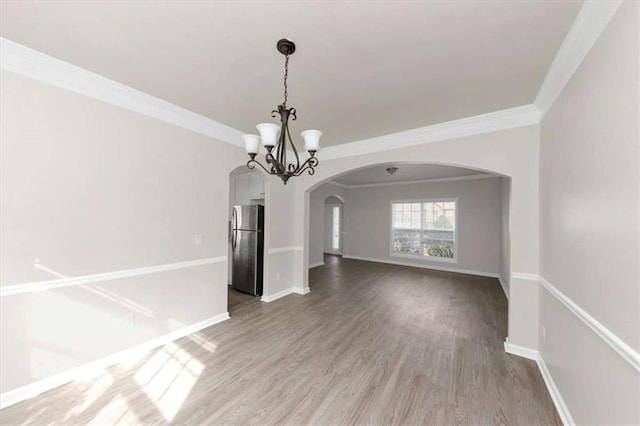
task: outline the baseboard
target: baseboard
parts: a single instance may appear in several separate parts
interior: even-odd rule
[[[575,425],[572,417],[543,359],[540,353],[536,350],[509,343],[507,338],[504,343],[505,352],[535,361],[542,376],[548,391],[554,403],[556,409],[564,425]]]
[[[311,264],[310,264],[308,268],[311,269],[316,267],[323,266],[324,264],[324,262],[319,262]]]
[[[365,257],[347,255],[342,258],[349,259],[358,260],[404,266],[421,268],[445,272],[450,272],[494,278],[499,278],[498,274],[457,268],[443,267],[435,265],[430,265],[415,263],[398,261],[378,259]]]
[[[536,361],[538,357],[538,351],[536,350],[521,346],[510,343],[507,338],[504,343],[505,352],[525,358]]]
[[[304,295],[310,293],[310,290],[307,286],[306,288],[294,286],[294,287],[289,288],[273,294],[271,295],[264,295],[261,297],[261,301],[269,303],[294,293],[297,294]]]
[[[564,425],[575,425],[575,423],[548,369],[541,355],[538,353],[536,360],[537,365],[542,376],[548,391],[552,399],[560,417]]]
[[[78,367],[18,388],[4,393],[0,397],[0,409],[13,405],[70,382],[93,377],[102,373],[104,369],[124,361],[143,352],[149,351],[213,325],[229,319],[229,313],[226,312],[172,332],[144,343]]]
[[[286,289],[275,293],[271,295],[264,295],[261,297],[261,301],[264,302],[269,303],[286,296],[292,294],[294,291],[293,287]]]
[[[509,292],[507,287],[501,276],[498,276],[498,280],[500,284],[507,299],[508,301],[509,299]]]

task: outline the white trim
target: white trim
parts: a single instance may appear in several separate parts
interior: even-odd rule
[[[141,344],[97,360],[84,365],[35,382],[4,393],[0,397],[0,409],[2,409],[73,381],[80,380],[102,374],[104,369],[124,361],[141,353],[149,351],[213,325],[229,319],[229,313],[225,312],[213,317],[169,333]]]
[[[531,104],[522,106],[478,115],[419,128],[358,141],[331,146],[320,150],[318,156],[320,160],[327,160],[390,150],[394,150],[412,146],[452,139],[530,125],[538,124],[540,120],[540,114],[536,105]]]
[[[586,0],[583,4],[574,22],[556,55],[546,75],[534,102],[540,111],[542,118],[547,113],[568,82],[598,39],[622,3],[622,0],[610,0],[606,1]]]
[[[271,295],[263,295],[260,300],[263,302],[269,303],[294,293],[297,294],[304,295],[310,293],[310,289],[308,287],[306,288],[294,286],[284,290],[278,292]]]
[[[271,254],[293,251],[303,251],[304,249],[303,247],[297,246],[288,246],[290,247],[273,248],[268,250],[268,253]]]
[[[575,424],[571,415],[540,353],[536,350],[509,343],[507,338],[504,343],[505,352],[511,354],[535,361],[554,404],[563,424],[567,426]]]
[[[457,229],[458,219],[458,200],[457,196],[452,198],[440,198],[420,199],[398,200],[391,200],[390,204],[389,243],[389,253],[390,257],[397,257],[413,259],[420,261],[425,260],[441,263],[457,264],[458,260],[458,233]],[[448,258],[433,256],[428,256],[402,253],[402,252],[394,252],[394,237],[393,214],[393,204],[412,203],[418,203],[422,204],[427,203],[433,203],[436,202],[454,202],[455,206],[454,210],[455,216],[455,226],[453,230],[454,241],[453,258]],[[421,205],[420,212],[420,223],[424,225],[423,216],[424,210]],[[422,247],[424,229],[421,226],[420,231],[420,244]]]
[[[344,188],[349,188],[350,186],[346,184],[341,183],[333,180],[329,181],[326,183],[333,185]]]
[[[538,357],[538,351],[533,349],[510,343],[507,338],[504,343],[505,352],[535,361]]]
[[[0,67],[8,71],[16,73],[148,116],[242,148],[241,136],[243,132],[226,125],[105,77],[24,46],[4,38],[0,38]],[[486,113],[474,116],[405,131],[328,147],[320,150],[317,154],[321,160],[326,160],[389,150],[450,139],[536,124],[540,122],[540,113],[535,105],[531,104],[504,110]]]
[[[321,266],[323,266],[325,264],[322,260],[322,262],[317,262],[313,264],[311,264],[307,267],[310,269]]]
[[[497,277],[500,284],[507,299],[508,301],[509,299],[509,292],[505,282],[504,281],[503,279],[499,274],[498,277]]]
[[[548,391],[552,399],[563,424],[567,426],[575,425],[575,423],[568,408],[565,403],[541,355],[539,352],[536,361],[538,368],[542,376]]]
[[[84,285],[96,282],[108,281],[167,271],[187,268],[228,261],[226,256],[219,256],[210,258],[200,259],[174,263],[116,271],[88,275],[75,277],[67,277],[51,280],[42,281],[6,286],[0,288],[0,297],[43,291],[57,288]],[[36,262],[33,268],[45,269],[45,267]]]
[[[297,294],[304,295],[309,294],[310,292],[310,288],[308,287],[300,287],[294,286],[293,288],[293,292]]]
[[[493,278],[498,278],[498,274],[457,268],[442,267],[435,265],[420,264],[407,262],[401,262],[389,260],[376,259],[372,258],[356,256],[347,255],[342,258],[349,259],[358,260],[402,266],[414,267],[434,270],[438,271],[458,273]]]
[[[542,287],[543,287],[585,324],[598,336],[603,340],[638,372],[640,372],[640,354],[587,312],[545,279],[540,276],[539,281]]]
[[[158,98],[71,64],[42,53],[4,38],[0,38],[0,67],[8,71],[16,73],[114,105],[133,111],[239,147],[243,146],[241,138],[242,132],[233,128]]]
[[[492,178],[500,178],[496,175],[486,173],[488,174],[481,174],[461,176],[415,180],[390,182],[383,182],[367,184],[353,184],[355,185],[340,184],[338,185],[347,188],[358,188],[375,187],[386,186],[405,185],[414,184],[431,183],[444,182],[459,181]],[[330,181],[331,184],[336,182]]]
[[[529,273],[525,273],[513,272],[512,273],[511,275],[512,279],[516,279],[534,281],[538,281],[538,275]]]
[[[261,300],[263,302],[269,303],[281,298],[289,295],[293,293],[294,291],[293,287],[286,289],[275,293],[271,295],[262,295]]]

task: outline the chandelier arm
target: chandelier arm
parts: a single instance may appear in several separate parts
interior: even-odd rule
[[[289,140],[289,142],[291,146],[296,159],[296,164],[292,163],[288,165],[288,167],[289,171],[294,172],[298,170],[301,166],[300,165],[300,160],[298,152],[292,140],[289,129],[287,124],[286,130],[286,134]]]
[[[267,173],[269,174],[273,174],[275,173],[271,172],[257,160],[252,159],[247,162],[247,167],[252,170],[256,168],[254,167],[257,165],[261,168]],[[272,170],[273,172],[273,168],[272,166]]]
[[[284,171],[279,165],[275,158],[271,152],[268,152],[265,156],[265,158],[267,162],[267,164],[271,164],[271,172],[267,172],[275,175],[279,175],[283,173],[284,173]]]
[[[316,172],[314,168],[318,166],[319,162],[319,160],[315,157],[311,157],[306,160],[294,174],[294,176],[299,176],[306,170],[308,170],[310,175],[312,175]]]

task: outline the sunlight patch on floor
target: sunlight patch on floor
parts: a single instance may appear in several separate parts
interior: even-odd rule
[[[110,374],[104,373],[99,379],[95,381],[91,387],[87,391],[83,392],[84,399],[81,401],[68,412],[65,417],[66,420],[78,415],[88,408],[113,384],[113,379]]]
[[[204,368],[204,364],[194,358],[187,352],[174,343],[169,343],[159,350],[136,372],[134,379],[144,390],[147,395],[156,405],[167,421],[173,420]]]
[[[202,336],[201,333],[197,332],[188,336],[190,339],[202,347],[202,348],[211,353],[214,353],[217,348],[217,344],[211,342]]]
[[[104,407],[100,411],[92,420],[87,423],[89,425],[98,425],[102,426],[107,424],[111,425],[120,424],[140,424],[140,422],[131,409],[126,399],[121,396],[118,396],[112,400]]]

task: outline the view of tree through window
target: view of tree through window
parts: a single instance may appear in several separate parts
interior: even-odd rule
[[[433,200],[435,201],[396,202],[392,203],[393,253],[453,259],[455,251],[455,214],[456,202],[452,200]]]

